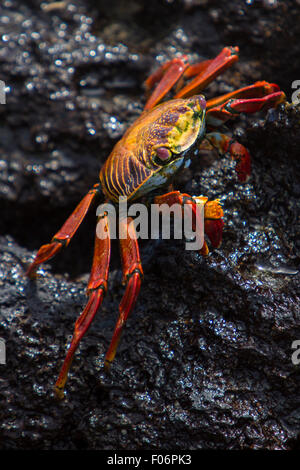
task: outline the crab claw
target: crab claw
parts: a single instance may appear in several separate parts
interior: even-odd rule
[[[228,149],[232,158],[237,162],[235,168],[238,178],[241,183],[245,182],[249,179],[251,172],[251,158],[249,153],[247,149],[243,145],[236,141],[234,141],[229,147]]]
[[[222,240],[222,234],[224,223],[222,219],[223,215],[223,211],[220,203],[218,199],[212,201],[208,201],[205,206],[205,213],[204,230],[205,234],[209,239],[211,243],[214,248],[218,248],[221,244]]]
[[[204,227],[205,233],[209,239],[211,243],[214,248],[219,248],[222,242],[222,235],[224,223],[222,219],[205,219],[205,225]]]

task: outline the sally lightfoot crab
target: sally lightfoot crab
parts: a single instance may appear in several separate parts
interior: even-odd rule
[[[26,272],[29,277],[34,278],[38,266],[51,258],[70,242],[94,200],[111,203],[117,205],[120,197],[127,198],[129,203],[145,197],[157,204],[180,204],[182,208],[189,206],[193,227],[197,218],[197,207],[202,204],[204,215],[204,234],[213,247],[218,247],[222,241],[223,213],[218,200],[209,201],[204,197],[197,197],[175,191],[172,187],[173,177],[179,170],[187,165],[192,157],[199,154],[194,149],[208,146],[216,148],[220,154],[229,154],[236,162],[237,176],[242,183],[250,176],[250,156],[246,148],[218,130],[225,122],[241,113],[251,113],[274,107],[285,101],[285,96],[277,85],[262,81],[207,101],[199,93],[217,76],[238,60],[238,47],[225,47],[216,58],[190,65],[186,57],[176,58],[164,64],[146,80],[145,85],[149,97],[143,112],[115,146],[100,171],[100,182],[93,187],[82,200],[50,243],[42,246]],[[89,327],[102,302],[107,289],[111,248],[109,216],[105,213],[98,217],[98,227],[108,235],[100,238],[96,235],[92,267],[87,289],[88,303],[76,322],[72,340],[55,386],[56,395],[62,399],[68,373],[76,348]],[[105,359],[104,367],[108,369],[115,356],[123,327],[134,306],[140,289],[143,273],[136,234],[130,217],[121,218],[119,230],[126,234],[120,241],[120,246],[125,292],[119,307],[119,317]],[[208,254],[208,245],[204,239],[200,252],[204,255]],[[174,98],[163,101],[170,92]],[[168,193],[163,192],[168,187]]]

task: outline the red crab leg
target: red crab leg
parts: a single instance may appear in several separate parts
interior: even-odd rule
[[[218,248],[222,242],[223,216],[223,211],[220,205],[219,200],[209,201],[204,197],[192,197],[187,194],[181,193],[178,191],[174,191],[155,197],[154,202],[157,204],[166,204],[170,206],[174,204],[179,204],[182,206],[189,203],[192,207],[192,223],[193,229],[194,231],[197,225],[195,222],[198,216],[197,205],[197,201],[205,204],[204,209],[204,232],[208,237],[213,247]],[[209,251],[205,240],[200,252],[203,255],[207,255]]]
[[[42,263],[50,259],[59,252],[62,247],[68,245],[84,218],[90,206],[98,192],[99,185],[98,184],[93,187],[81,201],[59,231],[53,237],[50,244],[46,244],[41,246],[34,260],[29,267],[26,273],[26,275],[32,279],[36,276],[36,268]]]
[[[275,84],[271,84],[265,81],[258,81],[253,84],[239,89],[209,100],[207,100],[207,104],[206,109],[207,111],[212,108],[216,107],[234,98],[244,98],[242,99],[251,98],[259,98],[280,91],[279,86]]]
[[[286,99],[284,92],[278,91],[265,96],[260,98],[238,99],[230,99],[218,106],[213,107],[209,109],[206,114],[206,121],[209,126],[213,127],[217,127],[224,124],[227,120],[232,118],[241,113],[254,113],[259,111],[263,109],[265,110],[273,107],[274,108],[278,105],[284,102]]]
[[[235,62],[238,60],[238,47],[225,47],[216,58],[208,60],[192,65],[188,65],[186,56],[169,61],[164,64],[145,81],[145,87],[148,92],[158,83],[154,91],[148,100],[145,106],[145,110],[150,109],[160,102],[164,96],[168,93],[181,77],[188,78],[196,77],[175,94],[175,98],[185,98],[193,95],[204,89],[215,77],[223,72]]]
[[[58,378],[55,385],[55,393],[58,398],[63,398],[64,392],[64,387],[67,380],[67,376],[73,359],[74,354],[82,338],[85,334],[90,326],[102,302],[107,289],[107,283],[109,268],[111,246],[108,219],[107,214],[99,219],[97,227],[97,234],[99,230],[106,233],[106,238],[101,239],[96,235],[93,262],[90,277],[87,288],[87,293],[89,297],[88,303],[76,322],[72,340]]]
[[[212,63],[213,59],[209,59],[195,64],[190,65],[185,71],[184,73],[184,77],[188,79],[189,78],[195,77],[195,76],[200,74],[201,73]]]
[[[174,58],[173,60],[169,61],[163,65],[146,80],[145,83],[146,90],[148,91],[158,82],[156,87],[145,105],[144,110],[150,109],[152,108],[161,101],[163,97],[167,94],[182,75],[184,71],[189,65],[184,61],[185,57],[181,58]]]
[[[188,64],[186,55],[180,58],[175,58],[167,62],[151,75],[148,78],[145,82],[146,93],[149,94],[150,90],[157,84],[157,88],[156,88],[146,104],[144,109],[149,109],[155,106],[171,89],[176,83],[179,90],[181,87],[179,83],[181,77],[190,78],[198,74],[208,67],[212,60],[208,60],[192,65]]]
[[[167,71],[168,69],[173,68],[171,67],[175,65],[184,66],[186,62],[187,64],[187,57],[185,56],[180,57],[182,58],[174,58],[171,60],[166,62],[162,65],[153,73],[145,80],[144,84],[147,92],[150,92],[153,87],[161,80]]]
[[[133,219],[129,217],[121,220],[119,229],[120,231],[120,245],[123,273],[123,283],[126,284],[126,289],[119,307],[119,316],[114,331],[111,342],[106,355],[104,367],[107,372],[113,359],[114,359],[123,328],[129,315],[133,309],[140,289],[143,272],[139,253],[139,249]]]
[[[200,92],[220,74],[238,60],[238,54],[239,50],[238,47],[225,47],[217,57],[209,61],[205,61],[205,64],[202,71],[191,81],[175,95],[175,98],[185,98],[196,94]],[[187,76],[189,76],[193,73],[197,72],[197,64],[191,67],[191,69],[186,71]],[[201,65],[199,65],[199,69],[201,70]]]
[[[251,158],[249,153],[247,149],[241,144],[230,137],[224,134],[217,132],[214,132],[206,134],[205,139],[215,148],[216,148],[221,155],[229,152],[230,156],[236,161],[236,171],[240,182],[246,182],[250,176],[251,170]]]

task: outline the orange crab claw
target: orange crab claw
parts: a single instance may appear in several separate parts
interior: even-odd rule
[[[195,229],[194,221],[197,216],[196,205],[197,207],[197,201],[201,200],[204,204],[204,233],[209,239],[214,248],[218,248],[222,241],[222,232],[224,224],[222,219],[223,215],[223,211],[221,206],[219,200],[208,201],[206,197],[192,197],[187,194],[180,193],[179,191],[172,191],[172,192],[159,196],[155,197],[155,203],[160,204],[167,204],[170,206],[177,203],[182,205],[189,204],[192,206],[193,229]],[[205,240],[203,246],[199,252],[204,255],[207,255],[209,251]],[[197,225],[201,227],[201,224]]]

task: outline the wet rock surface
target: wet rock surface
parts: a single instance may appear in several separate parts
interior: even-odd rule
[[[292,363],[292,342],[300,339],[299,316],[299,276],[300,108],[289,106],[254,117],[242,117],[229,126],[252,153],[253,172],[248,184],[238,184],[232,162],[213,154],[198,160],[178,182],[178,190],[221,199],[225,213],[224,244],[205,259],[184,249],[184,243],[173,240],[143,242],[141,248],[145,278],[137,306],[130,318],[109,377],[103,374],[103,359],[111,337],[122,292],[117,246],[113,254],[109,291],[102,308],[77,352],[69,377],[65,401],[55,402],[52,390],[76,321],[85,303],[85,288],[91,263],[95,222],[93,210],[67,250],[41,269],[37,282],[29,282],[23,272],[40,245],[48,241],[89,188],[97,181],[98,172],[114,143],[141,111],[144,101],[142,82],[158,64],[180,52],[188,53],[192,61],[214,56],[225,45],[239,45],[241,61],[210,86],[206,95],[216,95],[261,79],[278,83],[290,98],[299,63],[299,43],[296,39],[300,5],[298,1],[263,1],[206,2],[197,0],[149,2],[81,1],[51,2],[6,0],[0,6],[1,76],[7,87],[6,105],[0,107],[1,132],[0,149],[0,337],[6,340],[6,364],[0,364],[0,448],[13,449],[299,449],[300,414],[299,405],[299,365]]]

